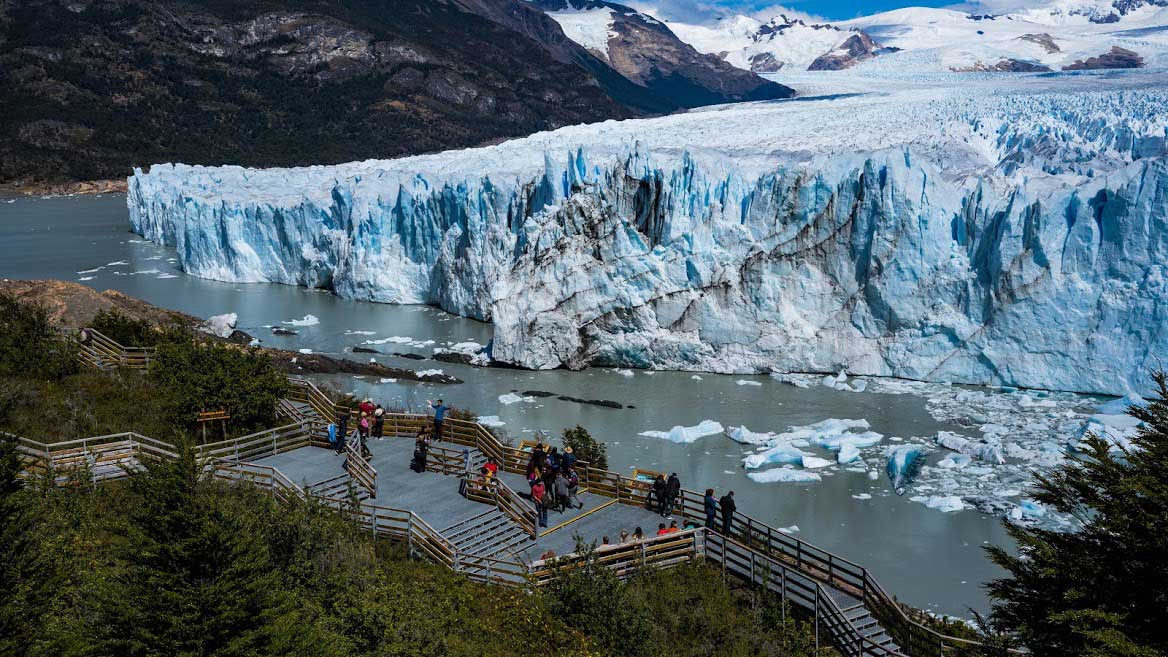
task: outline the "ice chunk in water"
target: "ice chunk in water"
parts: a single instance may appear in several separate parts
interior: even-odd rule
[[[680,444],[691,443],[702,437],[724,432],[724,428],[720,423],[710,420],[704,420],[697,425],[691,427],[675,426],[668,431],[644,431],[637,434],[643,436],[661,438]]]
[[[509,405],[521,402],[534,402],[536,398],[528,396],[522,396],[512,393],[506,393],[498,397],[499,402],[505,405]]]
[[[771,432],[761,433],[751,431],[744,426],[726,428],[725,435],[733,441],[743,444],[764,445],[769,443],[775,438],[775,434]]]
[[[756,482],[765,483],[772,483],[776,482],[787,483],[805,483],[821,481],[819,473],[809,472],[788,467],[784,467],[758,472],[752,472],[747,475]]]
[[[897,494],[903,494],[905,486],[909,485],[919,466],[919,462],[926,448],[920,444],[908,443],[889,448],[888,453],[888,460],[886,468],[887,473]]]
[[[940,445],[953,450],[987,462],[1001,464],[1005,462],[1000,443],[990,442],[977,442],[953,432],[941,431],[936,438],[936,442]]]
[[[789,442],[781,442],[760,453],[750,455],[743,459],[744,468],[754,469],[767,464],[802,464],[804,457],[808,455],[797,448]]]
[[[809,469],[816,469],[832,465],[832,461],[810,455],[804,455],[801,461],[804,468]]]
[[[1097,414],[1110,415],[1126,415],[1130,406],[1145,407],[1148,402],[1142,397],[1138,395],[1129,395],[1124,397],[1115,399],[1100,405],[1097,410]]]
[[[837,459],[838,463],[845,464],[858,460],[860,456],[859,447],[854,443],[849,441],[841,444]]]
[[[914,496],[909,500],[924,504],[930,508],[936,509],[945,512],[953,512],[960,511],[965,509],[965,505],[959,496]]]
[[[489,416],[478,416],[476,420],[478,424],[488,427],[500,427],[505,425],[505,422],[500,420],[499,416],[495,415],[491,415]]]

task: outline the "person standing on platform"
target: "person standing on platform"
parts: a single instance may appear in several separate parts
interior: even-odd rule
[[[705,525],[707,529],[713,530],[717,530],[716,521],[718,509],[718,504],[714,494],[714,489],[708,488],[705,493],[704,502],[704,508],[706,519]]]
[[[547,491],[542,479],[536,479],[531,487],[532,499],[537,511],[538,517],[538,523],[540,527],[547,527],[547,507],[544,502]]]
[[[722,516],[722,534],[727,537],[731,536],[733,517],[736,507],[733,490],[729,492],[719,500],[719,504]]]
[[[666,488],[664,510],[664,514],[667,519],[672,519],[672,511],[674,507],[678,502],[681,494],[681,486],[680,481],[676,473],[671,473],[666,484]]]
[[[373,413],[373,419],[372,437],[375,439],[379,439],[383,438],[384,426],[384,408],[378,403]]]
[[[442,438],[442,428],[445,414],[450,408],[444,404],[442,399],[438,399],[436,404],[427,399],[427,403],[434,411],[434,440],[439,442]]]

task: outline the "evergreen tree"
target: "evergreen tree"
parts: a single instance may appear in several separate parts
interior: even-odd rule
[[[296,652],[298,627],[288,619],[294,613],[261,536],[217,494],[211,483],[201,481],[201,469],[188,446],[176,461],[151,463],[144,472],[131,478],[129,485],[138,503],[130,513],[128,535],[118,559],[123,565],[98,595],[91,647],[84,654],[137,656],[230,655],[270,654]]]
[[[1159,394],[1146,408],[1132,407],[1128,412],[1144,423],[1130,450],[1113,451],[1107,442],[1092,435],[1084,458],[1070,460],[1049,474],[1039,475],[1035,499],[1060,512],[1073,515],[1083,526],[1076,532],[1061,532],[1017,526],[1007,528],[1020,547],[1016,557],[999,547],[989,548],[991,558],[1010,574],[987,585],[995,603],[992,616],[996,626],[1015,632],[1034,654],[1149,657],[1168,654],[1168,531],[1168,386],[1163,372],[1153,375]]]

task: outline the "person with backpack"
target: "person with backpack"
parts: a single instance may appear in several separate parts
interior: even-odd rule
[[[676,473],[671,473],[667,482],[665,494],[664,514],[667,519],[672,519],[672,511],[674,507],[679,501],[681,493],[681,486],[680,481]]]
[[[450,408],[444,404],[442,399],[438,399],[436,403],[427,400],[427,404],[434,410],[434,440],[442,440],[442,428],[445,414]]]
[[[736,505],[734,499],[734,492],[730,491],[719,500],[719,504],[722,516],[722,535],[729,537],[731,534],[733,519],[733,515],[736,509]]]
[[[429,436],[425,428],[421,428],[416,436],[415,447],[411,464],[411,469],[418,473],[425,473],[429,445],[430,443]]]
[[[385,409],[378,403],[373,413],[373,418],[372,437],[375,439],[383,439]]]
[[[358,445],[360,453],[367,461],[372,455],[367,445],[368,438],[371,428],[370,418],[366,412],[362,411],[358,421]]]
[[[561,515],[569,506],[569,487],[567,478],[563,472],[558,472],[554,481],[554,489],[556,507]]]
[[[657,506],[657,511],[661,516],[665,516],[667,488],[667,483],[663,475],[658,475],[652,486],[652,494]]]
[[[538,523],[540,527],[547,527],[547,511],[550,504],[550,497],[541,478],[535,480],[531,487],[531,491],[532,499],[537,511]]]
[[[561,468],[560,456],[557,451],[557,447],[551,446],[545,458],[546,467],[553,472],[558,472]]]
[[[344,452],[346,443],[349,418],[349,413],[347,409],[346,411],[340,413],[340,417],[338,419],[338,439],[335,446],[337,454],[343,454]]]
[[[560,459],[562,468],[566,470],[573,469],[577,458],[571,446],[564,446]]]
[[[714,489],[708,488],[705,493],[704,500],[704,508],[706,520],[705,525],[707,529],[716,530],[716,521],[718,509],[718,503],[714,496]]]
[[[578,496],[579,486],[579,479],[575,470],[569,467],[566,471],[566,477],[568,485],[569,506],[574,506],[578,509],[582,509],[583,505]]]
[[[529,470],[527,477],[528,483],[531,490],[531,496],[534,501],[538,502],[540,500],[535,495],[535,487],[537,483],[542,483],[542,473],[538,467],[534,467]]]

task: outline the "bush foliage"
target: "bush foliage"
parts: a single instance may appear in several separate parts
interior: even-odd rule
[[[23,302],[10,294],[0,292],[0,376],[13,376],[49,380],[59,379],[77,371],[78,361],[75,345],[67,339],[50,324],[47,310],[36,304]]]
[[[605,444],[594,439],[586,429],[578,425],[576,427],[564,429],[562,436],[562,446],[571,447],[578,460],[587,462],[593,467],[604,470],[608,468],[607,449]]]
[[[274,367],[269,357],[258,348],[244,348],[188,340],[162,342],[158,346],[156,355],[149,368],[149,375],[163,399],[167,413],[178,426],[193,426],[200,411],[226,410],[231,416],[230,425],[242,431],[252,431],[272,427],[275,421],[277,404],[288,388],[287,378]]]

